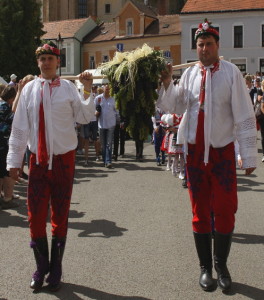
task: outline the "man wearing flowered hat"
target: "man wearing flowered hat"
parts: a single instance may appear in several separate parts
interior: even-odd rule
[[[52,43],[47,43],[36,49],[37,62],[41,73],[40,77],[30,82],[23,88],[14,119],[9,145],[9,150],[7,158],[7,167],[10,171],[10,176],[17,180],[27,144],[31,153],[28,187],[28,211],[31,240],[30,244],[33,249],[38,270],[33,275],[30,287],[37,291],[42,287],[45,275],[49,273],[47,280],[49,289],[55,292],[60,286],[62,267],[62,258],[66,241],[68,217],[74,176],[74,170],[75,150],[77,146],[77,137],[75,131],[75,122],[82,123],[88,123],[94,115],[94,108],[93,97],[90,93],[93,81],[90,73],[81,73],[79,79],[84,86],[84,95],[79,94],[74,84],[69,81],[60,79],[56,74],[60,61],[60,50]],[[50,262],[49,256],[46,226],[49,202],[51,209],[52,239]]]
[[[158,104],[163,110],[181,114],[186,111],[186,115],[182,125],[184,133],[184,147],[186,154],[188,185],[192,207],[193,217],[192,221],[195,243],[200,263],[201,273],[199,280],[200,286],[207,291],[215,290],[215,286],[212,273],[212,230],[210,214],[212,211],[214,215],[214,264],[217,275],[218,286],[224,291],[229,291],[232,281],[226,264],[231,245],[232,234],[235,224],[235,215],[237,208],[237,194],[236,171],[234,147],[234,140],[238,140],[240,147],[244,170],[246,175],[251,174],[256,167],[257,152],[256,143],[256,123],[251,101],[242,74],[236,66],[224,60],[219,60],[218,52],[219,48],[219,33],[206,19],[196,31],[195,37],[199,62],[185,71],[178,86],[174,86],[171,79],[172,67],[168,65],[168,70],[162,74],[164,89]]]

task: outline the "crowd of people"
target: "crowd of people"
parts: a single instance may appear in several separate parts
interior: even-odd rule
[[[156,104],[156,111],[152,118],[153,130],[153,162],[171,172],[173,176],[181,178],[183,187],[188,187],[193,215],[192,221],[194,238],[201,269],[199,283],[203,290],[212,291],[215,287],[212,270],[213,262],[217,275],[218,286],[224,291],[229,291],[232,281],[227,265],[227,259],[230,251],[237,207],[236,162],[249,176],[256,167],[257,151],[256,147],[257,127],[261,132],[263,159],[264,163],[264,79],[260,74],[243,76],[236,66],[224,60],[219,60],[218,52],[219,44],[219,32],[206,20],[198,26],[195,37],[199,62],[185,71],[180,80],[173,80],[172,66],[162,73],[158,92],[159,98]],[[26,177],[22,167],[27,163],[29,170],[27,205],[31,240],[29,245],[33,250],[37,268],[32,276],[30,287],[36,291],[40,290],[46,278],[50,291],[57,291],[60,287],[63,255],[66,243],[68,219],[73,183],[76,151],[84,156],[85,166],[89,165],[89,146],[93,143],[95,150],[95,161],[101,161],[106,168],[113,168],[112,161],[125,154],[126,122],[115,107],[115,100],[110,94],[110,86],[106,84],[102,87],[93,86],[92,74],[82,72],[78,77],[84,89],[80,92],[72,82],[62,79],[55,74],[60,63],[60,50],[51,42],[42,44],[36,51],[36,59],[41,73],[39,77],[28,75],[17,83],[17,75],[11,74],[9,85],[0,87],[0,185],[2,210],[18,207],[13,191],[15,183]],[[52,237],[50,256],[46,230],[46,222],[49,204],[51,212]],[[136,159],[141,162],[143,158],[143,141],[135,141],[136,149]],[[256,117],[259,110],[261,117]],[[214,246],[212,253],[212,237]]]

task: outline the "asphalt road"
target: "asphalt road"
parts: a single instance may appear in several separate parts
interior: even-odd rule
[[[200,271],[192,234],[190,204],[187,190],[182,188],[180,179],[173,177],[169,171],[165,171],[165,167],[157,167],[154,161],[154,146],[145,142],[145,159],[142,163],[136,162],[134,157],[135,147],[132,141],[126,141],[126,155],[114,163],[114,169],[110,170],[95,162],[94,152],[91,151],[90,164],[85,168],[83,157],[77,156],[76,174],[69,220],[68,238],[63,263],[63,281],[62,290],[50,295],[45,286],[39,294],[34,294],[29,287],[30,278],[35,268],[33,253],[29,246],[30,240],[26,212],[26,185],[16,185],[16,190],[21,196],[19,209],[0,211],[0,300],[42,299],[46,300],[53,299],[143,300],[210,299],[247,299],[264,300],[264,294],[264,180],[264,165],[261,161],[260,144],[258,139],[259,153],[258,168],[253,175],[246,176],[238,169],[239,208],[236,217],[236,226],[229,261],[229,267],[233,280],[233,288],[227,296],[218,289],[209,293],[201,290],[198,284]],[[47,230],[50,239],[50,224],[48,223]]]

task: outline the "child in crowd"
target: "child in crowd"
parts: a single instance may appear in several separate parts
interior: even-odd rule
[[[161,149],[162,142],[165,134],[165,131],[162,125],[162,123],[161,119],[164,113],[157,107],[156,106],[155,116],[152,117],[153,129],[153,140],[155,149],[156,159],[157,166],[161,166],[161,164],[165,164],[165,151]],[[161,154],[161,160],[160,157],[160,152]]]
[[[178,164],[180,164],[180,167],[179,178],[183,179],[184,177],[184,160],[183,149],[182,145],[178,144],[177,140],[177,136],[179,125],[181,121],[182,117],[181,115],[173,114],[168,114],[163,118],[165,125],[166,123],[167,132],[164,138],[163,143],[162,149],[166,149],[166,151],[168,155],[168,161],[166,170],[171,170],[173,175],[176,176],[178,172]]]

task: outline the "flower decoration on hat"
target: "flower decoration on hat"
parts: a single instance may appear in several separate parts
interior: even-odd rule
[[[198,37],[202,35],[212,35],[216,37],[218,41],[219,37],[219,33],[212,25],[211,27],[211,22],[208,21],[207,18],[206,18],[203,23],[200,23],[197,30],[196,30],[194,38],[195,38],[196,41]]]
[[[40,55],[44,54],[47,54],[59,56],[60,54],[60,50],[57,48],[46,43],[42,46],[38,47],[35,52],[37,59]]]

